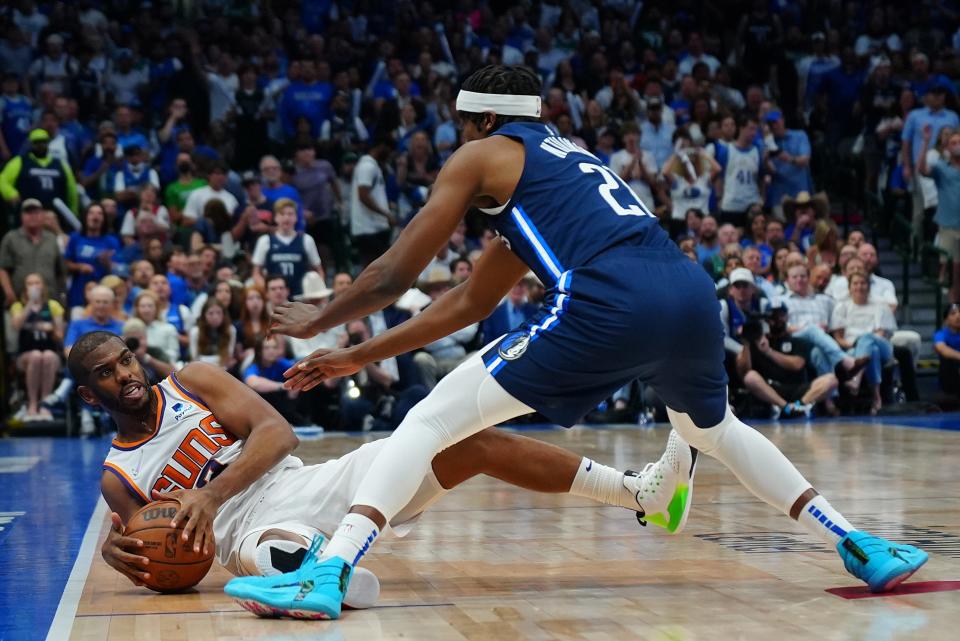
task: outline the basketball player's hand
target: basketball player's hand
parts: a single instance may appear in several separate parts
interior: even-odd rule
[[[303,339],[310,338],[316,333],[312,327],[313,322],[319,314],[318,308],[314,305],[298,302],[286,302],[278,305],[274,308],[271,318],[270,333],[284,335]]]
[[[213,522],[220,506],[220,502],[212,491],[201,489],[189,489],[187,490],[176,490],[166,493],[154,491],[153,496],[155,500],[172,500],[180,503],[180,508],[171,521],[170,527],[176,528],[184,521],[182,537],[183,542],[189,541],[193,536],[193,549],[195,553],[202,551],[207,555],[214,544],[213,529]]]
[[[359,371],[366,364],[357,358],[355,350],[351,348],[333,350],[320,348],[284,372],[284,376],[288,379],[284,384],[285,389],[307,391],[317,386],[325,380],[349,376]]]
[[[102,555],[107,564],[128,578],[137,586],[142,586],[150,576],[146,569],[150,560],[135,553],[142,548],[143,542],[138,539],[123,536],[124,528],[120,516],[114,512],[111,516],[111,527],[101,549]]]

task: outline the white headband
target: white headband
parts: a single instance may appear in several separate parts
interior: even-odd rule
[[[498,115],[509,116],[525,116],[539,118],[541,114],[541,97],[531,95],[518,95],[483,93],[460,90],[457,97],[456,106],[457,110],[470,113],[480,113],[491,111]]]

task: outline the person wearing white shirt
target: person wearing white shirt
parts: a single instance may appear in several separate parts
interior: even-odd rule
[[[869,302],[870,280],[865,274],[858,272],[849,275],[849,284],[850,298],[838,304],[834,310],[831,322],[831,330],[837,342],[855,356],[871,358],[864,372],[864,379],[872,391],[873,399],[871,414],[876,414],[882,405],[880,386],[883,366],[893,358],[893,348],[889,338],[898,327],[890,309],[885,303]]]
[[[690,75],[695,64],[702,62],[708,66],[711,77],[715,74],[717,70],[721,65],[720,61],[715,57],[705,52],[703,48],[703,43],[701,35],[696,32],[691,32],[688,39],[687,54],[680,61],[678,65],[677,72],[679,76]]]
[[[390,245],[391,228],[395,223],[395,217],[390,210],[381,163],[386,161],[392,149],[392,144],[387,137],[382,137],[368,153],[360,158],[353,172],[350,194],[350,227],[354,245],[358,250],[362,267],[382,254]]]
[[[226,190],[227,176],[225,167],[218,163],[211,170],[208,177],[208,185],[197,189],[191,192],[183,209],[183,218],[189,223],[203,217],[204,207],[209,200],[216,198],[223,202],[228,212],[234,212],[239,205],[237,199],[230,192]]]
[[[207,74],[210,100],[210,117],[212,123],[226,118],[230,111],[235,105],[235,98],[239,85],[239,80],[234,68],[232,57],[226,53],[222,53],[218,61],[216,73],[211,72]]]
[[[844,353],[837,341],[824,331],[829,328],[835,302],[828,296],[814,292],[810,285],[808,268],[803,263],[789,268],[787,275],[787,291],[781,299],[785,305],[788,313],[788,331],[794,336],[808,341],[813,347],[810,360],[819,375],[834,373],[842,380],[856,373],[865,361],[859,363],[851,356]]]

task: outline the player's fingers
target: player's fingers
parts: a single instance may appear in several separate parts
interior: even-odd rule
[[[183,527],[182,539],[185,541],[189,541],[191,536],[193,535],[199,523],[200,514],[191,512],[187,517],[185,525]]]
[[[115,558],[120,561],[129,566],[139,569],[145,568],[149,563],[149,558],[126,552],[121,550],[115,553]]]
[[[125,567],[119,571],[130,579],[134,584],[139,586],[143,585],[145,581],[149,580],[150,576],[149,572],[141,571],[131,567]]]
[[[143,541],[132,537],[124,537],[120,536],[115,540],[115,544],[118,548],[125,549],[132,548],[137,549],[143,547]]]
[[[310,380],[306,381],[302,387],[303,391],[308,391],[312,389],[321,383],[325,380],[326,376],[323,374],[318,373],[310,378]]]
[[[212,524],[208,522],[204,528],[202,534],[202,542],[200,542],[199,547],[202,551],[204,555],[208,554],[213,541]]]

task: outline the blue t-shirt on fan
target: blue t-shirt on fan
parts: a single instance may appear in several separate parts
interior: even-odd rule
[[[265,367],[260,367],[254,362],[244,370],[243,375],[244,380],[252,376],[258,376],[276,382],[284,382],[285,380],[283,373],[288,369],[294,365],[294,361],[290,359],[280,359],[273,364]]]
[[[934,338],[934,343],[943,343],[952,349],[960,351],[960,333],[954,332],[948,328],[944,327],[935,333]]]

